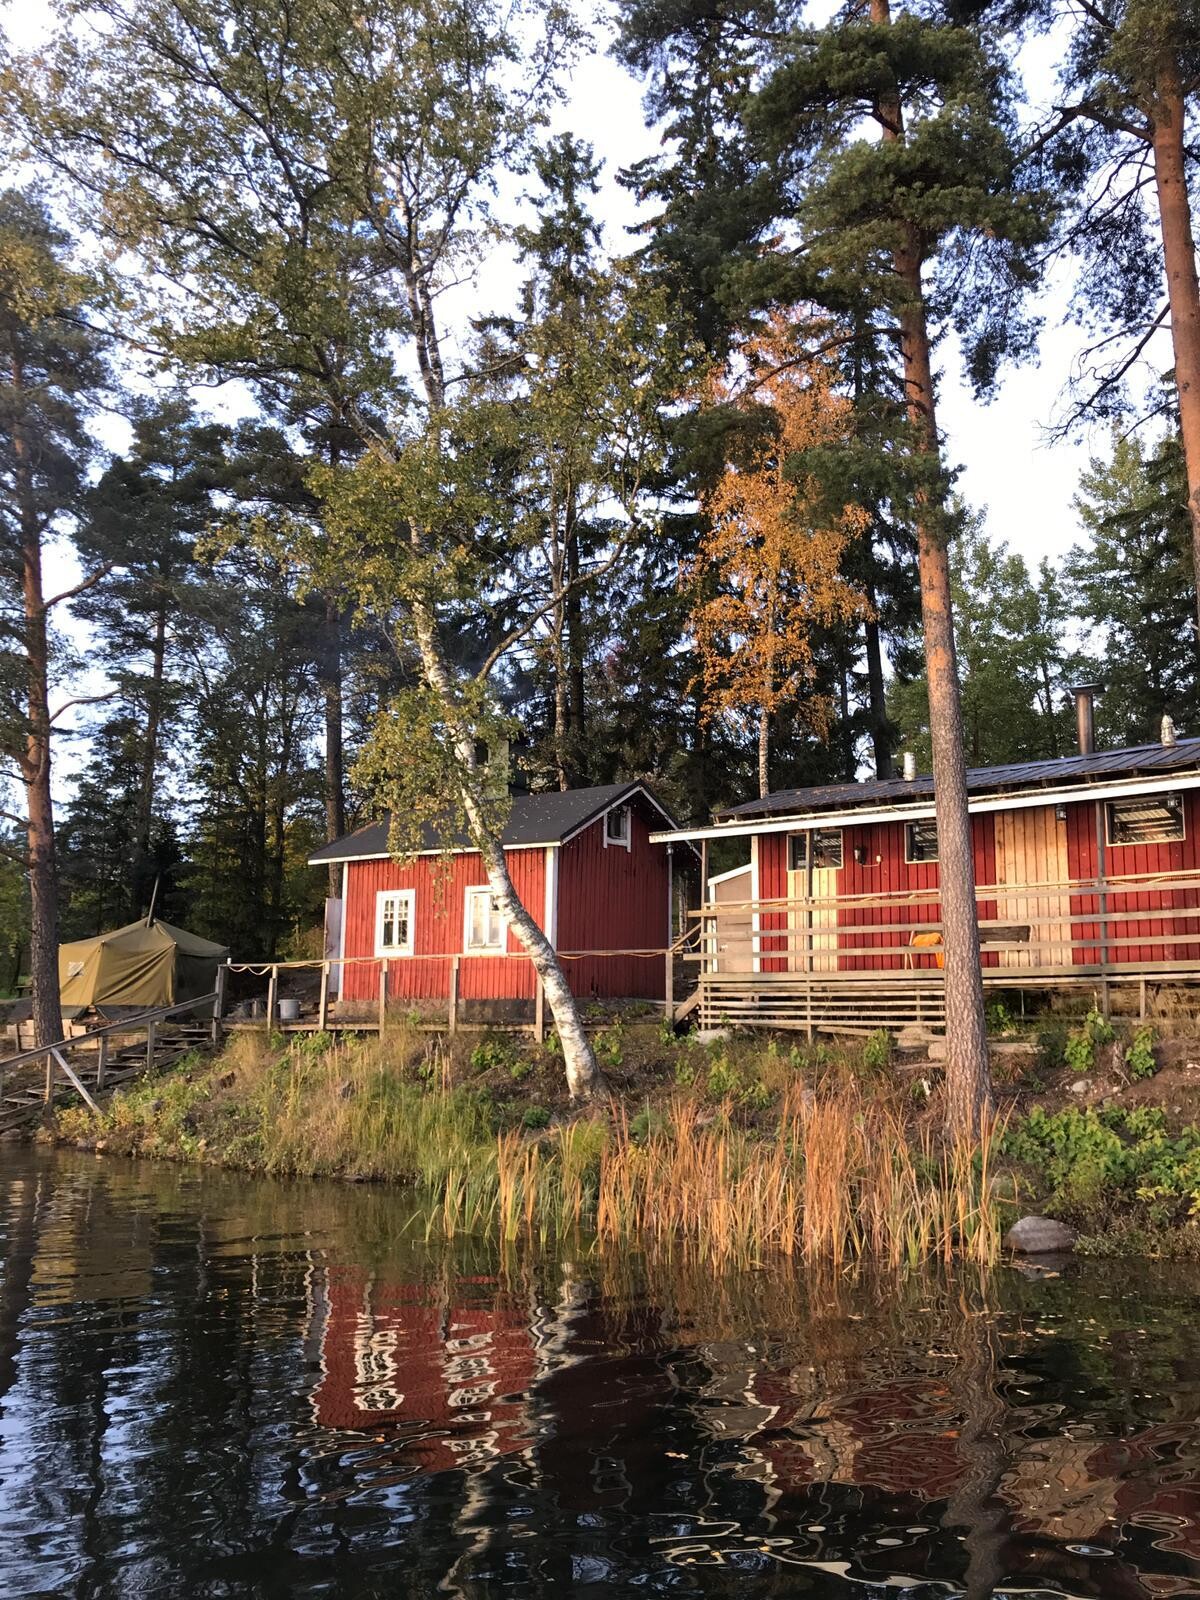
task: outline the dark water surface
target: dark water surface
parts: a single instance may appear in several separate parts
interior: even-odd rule
[[[0,1593],[4,1596],[681,1596],[1200,1595],[1200,1353],[1195,1274],[1150,1265],[1073,1263],[1057,1278],[1032,1282],[1010,1268],[979,1281],[806,1282],[800,1273],[667,1271],[585,1254],[501,1258],[481,1245],[427,1248],[412,1230],[402,1196],[4,1148],[0,1183]]]

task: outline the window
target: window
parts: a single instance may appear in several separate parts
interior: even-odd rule
[[[471,888],[466,891],[464,948],[468,951],[494,950],[503,951],[506,943],[506,925],[499,898],[488,888]]]
[[[627,805],[612,808],[605,815],[605,844],[622,846],[631,849],[631,808]]]
[[[1148,844],[1182,840],[1185,834],[1182,796],[1176,793],[1115,800],[1106,803],[1108,843],[1113,846]]]
[[[905,859],[907,863],[934,863],[938,861],[938,841],[935,821],[931,819],[907,823],[905,827]]]
[[[821,829],[808,832],[789,835],[789,867],[791,871],[806,871],[808,863],[807,852],[811,838],[814,870],[839,869],[843,866],[843,838],[841,829]]]
[[[375,950],[376,956],[413,954],[413,939],[415,891],[411,890],[380,891],[377,896]]]

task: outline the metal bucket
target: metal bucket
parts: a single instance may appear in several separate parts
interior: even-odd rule
[[[299,1018],[300,1010],[299,1000],[291,997],[280,998],[278,1005],[278,1021],[283,1022],[290,1022],[295,1021]]]

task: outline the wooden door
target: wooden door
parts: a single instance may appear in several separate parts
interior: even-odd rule
[[[1003,937],[1006,928],[1028,929],[1028,941],[998,951],[1000,967],[1060,968],[1071,964],[1070,896],[1065,887],[1069,878],[1066,819],[1057,817],[1055,807],[1045,806],[995,813],[996,883],[1034,892],[996,896],[996,928],[980,927],[984,943]],[[1047,885],[1045,893],[1036,893],[1038,885]]]

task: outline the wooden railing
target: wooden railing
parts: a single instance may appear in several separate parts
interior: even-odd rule
[[[21,1068],[45,1061],[43,1100],[48,1103],[54,1098],[57,1076],[74,1089],[93,1110],[98,1109],[95,1100],[68,1059],[73,1053],[94,1048],[95,1077],[93,1087],[99,1092],[105,1089],[112,1041],[146,1033],[145,1059],[147,1072],[153,1069],[158,1043],[158,1025],[173,1018],[202,1011],[211,1006],[210,1036],[214,1046],[220,1042],[222,1025],[221,1014],[227,979],[227,968],[222,966],[217,969],[216,986],[212,992],[180,1002],[139,1012],[127,1018],[78,1034],[61,1038],[48,1045],[35,1046],[0,1059],[0,1098],[14,1073]]]
[[[1029,883],[978,885],[976,893],[984,973],[1043,975],[1078,973],[1123,976],[1140,967],[1164,972],[1200,970],[1200,874],[1181,872]],[[938,971],[940,962],[940,891],[935,888],[837,896],[804,896],[711,903],[690,914],[697,931],[696,961],[704,974],[737,972],[820,974],[824,978],[876,970]]]

